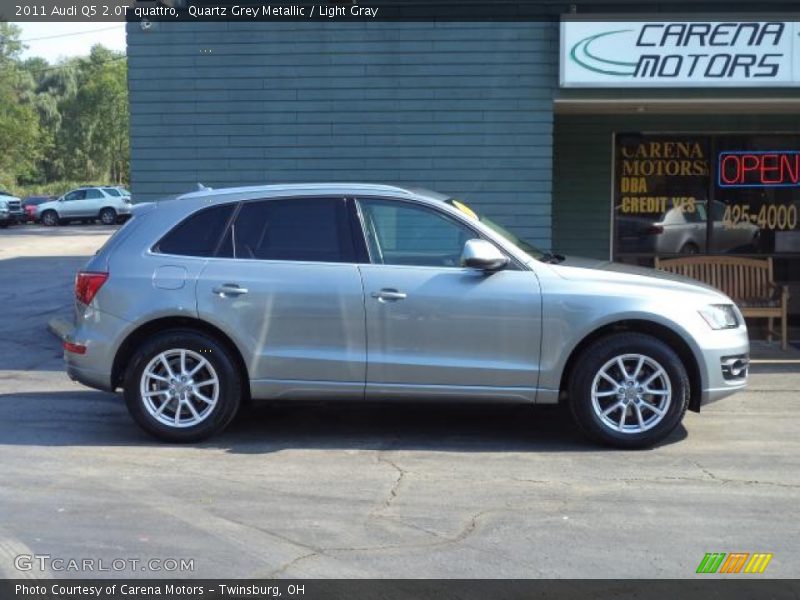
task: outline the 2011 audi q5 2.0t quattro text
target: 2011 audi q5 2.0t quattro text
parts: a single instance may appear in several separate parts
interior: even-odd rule
[[[76,325],[64,340],[68,374],[77,381],[102,390],[122,389],[131,416],[148,432],[167,441],[197,441],[225,428],[243,402],[259,400],[416,400],[548,403],[567,402],[580,428],[594,440],[625,448],[645,447],[665,438],[681,421],[685,413],[746,386],[749,345],[743,317],[728,296],[696,282],[650,270],[543,253],[458,200],[429,191],[365,184],[296,184],[200,191],[141,207],[76,276]]]

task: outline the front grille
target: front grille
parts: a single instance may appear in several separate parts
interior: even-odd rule
[[[749,357],[746,353],[740,355],[726,356],[721,358],[721,367],[723,376],[725,380],[732,381],[744,379],[747,377],[749,364]]]
[[[21,210],[21,201],[19,200],[9,200],[8,202],[9,210],[12,212],[17,212]]]

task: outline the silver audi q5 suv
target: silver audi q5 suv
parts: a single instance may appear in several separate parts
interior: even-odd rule
[[[166,441],[195,442],[225,428],[243,402],[261,400],[418,401],[567,403],[580,429],[597,441],[627,449],[652,445],[667,436],[690,411],[746,386],[749,348],[744,318],[728,296],[695,282],[650,270],[543,253],[457,199],[427,191],[368,184],[297,184],[201,191],[135,208],[133,217],[98,252],[76,277],[76,324],[64,341],[66,365],[71,378],[104,391],[122,390],[131,415],[144,430]]]

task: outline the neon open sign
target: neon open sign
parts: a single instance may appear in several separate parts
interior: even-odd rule
[[[719,154],[718,167],[718,183],[720,187],[800,187],[800,151],[781,151],[724,151]]]

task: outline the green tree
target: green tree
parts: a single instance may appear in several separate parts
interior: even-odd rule
[[[62,123],[56,144],[64,153],[64,170],[66,176],[73,179],[98,180],[108,179],[120,183],[126,181],[129,165],[127,67],[124,55],[117,54],[101,46],[94,46],[88,58],[80,60],[77,77],[77,92],[62,102]]]
[[[20,66],[19,57],[23,48],[19,38],[20,30],[15,24],[0,22],[0,149],[0,183],[5,187],[11,187],[19,181],[34,178],[41,149],[38,116],[31,100],[32,79]]]

